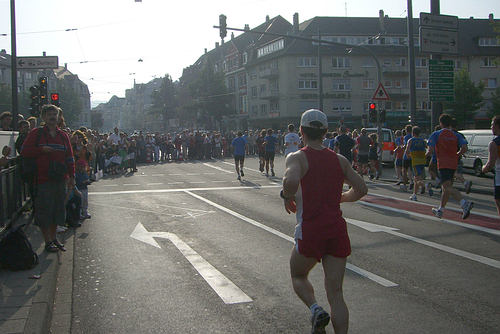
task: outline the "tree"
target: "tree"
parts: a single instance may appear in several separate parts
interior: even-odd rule
[[[93,111],[92,113],[91,111],[91,127],[94,129],[101,129],[103,126],[104,122],[102,113],[100,112]]]
[[[159,89],[152,92],[151,96],[152,100],[152,106],[150,112],[160,115],[164,115],[164,119],[173,118],[176,114],[176,109],[178,105],[177,100],[177,91],[176,86],[169,74],[166,74],[163,78]]]
[[[450,113],[457,119],[458,126],[465,128],[467,123],[472,123],[477,110],[482,106],[483,102],[482,93],[484,89],[484,83],[480,82],[477,86],[472,81],[467,70],[463,69],[455,75],[454,83],[455,87],[455,101],[446,104],[444,108],[450,109]]]
[[[59,94],[60,98],[60,107],[62,108],[65,121],[69,126],[74,125],[80,125],[75,123],[78,123],[79,116],[83,109],[82,102],[79,95],[77,93],[73,88],[70,81],[63,79],[59,79],[61,80],[57,80],[57,90]]]
[[[0,113],[4,111],[12,111],[12,95],[11,86],[4,84],[0,84]],[[28,117],[32,115],[30,115],[30,93],[26,91],[21,91],[18,95],[18,113]]]
[[[223,116],[230,113],[229,105],[231,97],[227,90],[224,80],[224,72],[213,72],[213,66],[209,63],[204,66],[204,67],[195,81],[190,84],[190,89],[194,104],[192,108],[198,110],[197,115],[198,120],[205,124],[206,127],[214,128],[214,125],[212,119],[220,122]]]
[[[487,114],[489,118],[491,118],[495,116],[500,115],[500,86],[498,86],[492,95],[491,98],[491,106],[489,106]]]

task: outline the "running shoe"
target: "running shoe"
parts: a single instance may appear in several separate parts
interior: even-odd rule
[[[241,176],[244,176],[244,173],[242,168],[240,171]]]
[[[466,182],[465,180],[464,187],[465,185],[465,190],[466,194],[469,194],[471,190],[472,185],[472,181],[468,180]]]
[[[403,185],[400,185],[400,190],[405,191],[406,193],[407,189],[407,186],[405,184],[401,184]]]
[[[269,173],[267,171],[265,174],[266,177],[269,177]]]
[[[374,179],[374,175],[370,174],[369,177],[370,180],[373,180]]]
[[[429,196],[431,196],[432,197],[434,193],[433,189],[431,188],[433,187],[429,187],[428,190]]]
[[[472,209],[474,203],[470,201],[466,201],[462,209],[463,209],[462,219],[465,219],[469,217],[471,209]]]
[[[414,184],[415,183],[410,183],[409,189],[412,190],[413,190]]]
[[[275,173],[273,169],[271,169],[271,174],[274,178],[275,174]]]
[[[437,208],[432,208],[432,211],[436,217],[441,218],[442,218],[443,214],[443,211],[441,209]]]
[[[420,194],[425,194],[425,188],[423,185],[420,192]]]
[[[402,181],[399,181],[395,184],[397,185],[401,185],[402,183]]]
[[[314,334],[321,334],[326,333],[325,327],[327,326],[330,320],[330,318],[329,314],[320,307],[318,307],[314,313],[311,318],[311,322],[312,326],[311,333]]]
[[[413,201],[417,201],[417,196],[414,194],[412,194],[409,199]]]
[[[56,231],[56,233],[61,233],[66,231],[67,229],[67,227],[58,225]]]
[[[56,252],[60,249],[52,242],[50,242],[45,244],[45,250],[48,252]]]
[[[241,176],[239,175],[238,174],[237,180],[241,180]]]

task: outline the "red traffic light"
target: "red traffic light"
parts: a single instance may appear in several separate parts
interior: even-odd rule
[[[375,110],[376,108],[376,107],[375,103],[370,103],[369,106],[370,111],[371,110]]]
[[[52,102],[57,101],[59,101],[59,94],[57,93],[52,93],[51,96],[51,100]]]

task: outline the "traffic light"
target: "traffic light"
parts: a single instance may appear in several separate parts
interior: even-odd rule
[[[29,88],[30,92],[30,111],[31,115],[38,117],[40,110],[40,94],[39,87],[35,85],[36,86],[32,86]]]
[[[226,21],[227,17],[223,14],[222,13],[219,17],[219,23],[220,35],[221,39],[224,39],[227,35],[227,26]]]
[[[372,123],[376,123],[377,121],[377,115],[376,104],[374,103],[369,103],[369,122]]]
[[[38,104],[43,105],[48,103],[48,94],[47,89],[48,81],[47,77],[44,76],[39,78],[39,93],[40,99],[39,97],[40,103]]]
[[[56,105],[54,106],[58,106],[60,105],[59,94],[57,93],[52,93],[51,96],[51,104]]]
[[[384,109],[380,110],[380,121],[381,123],[385,123],[386,121],[386,111],[387,110]]]

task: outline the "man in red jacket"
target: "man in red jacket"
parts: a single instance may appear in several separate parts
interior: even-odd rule
[[[21,154],[24,158],[33,159],[36,165],[36,195],[34,199],[35,221],[42,231],[46,243],[45,248],[47,252],[55,252],[59,249],[65,251],[64,246],[56,238],[56,226],[65,224],[65,203],[67,186],[71,191],[75,185],[75,166],[72,147],[67,134],[56,126],[63,110],[53,105],[46,105],[42,107],[41,116],[46,125],[42,128],[35,128],[28,135],[23,145]]]

